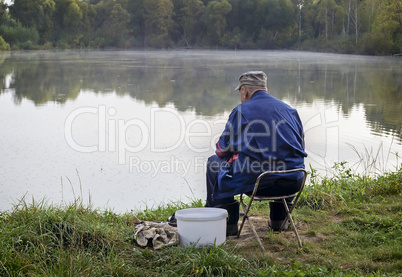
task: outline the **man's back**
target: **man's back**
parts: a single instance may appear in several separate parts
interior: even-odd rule
[[[261,162],[275,162],[278,166],[283,162],[287,169],[294,168],[303,167],[304,163],[304,158],[307,154],[304,151],[304,144],[302,124],[298,115],[297,111],[285,103],[277,99],[270,95],[265,91],[257,91],[250,100],[239,105],[233,110],[230,119],[233,125],[233,140],[228,142],[234,151]],[[272,169],[276,169],[274,164]]]

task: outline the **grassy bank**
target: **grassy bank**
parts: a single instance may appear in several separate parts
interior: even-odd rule
[[[262,253],[255,239],[244,235],[240,239],[229,238],[224,246],[203,248],[172,246],[157,250],[139,247],[134,240],[133,216],[148,220],[164,220],[176,209],[202,206],[201,200],[190,204],[177,203],[133,213],[120,215],[107,211],[101,211],[82,205],[79,200],[64,207],[49,206],[42,202],[29,204],[23,203],[16,205],[12,211],[0,213],[0,276],[400,276],[402,272],[402,170],[372,178],[352,174],[341,164],[337,164],[339,174],[319,179],[311,170],[311,185],[306,188],[294,215],[303,243],[303,249],[298,248],[293,232],[274,234],[259,229],[267,253]],[[255,203],[251,214],[267,219],[269,212],[266,205]]]

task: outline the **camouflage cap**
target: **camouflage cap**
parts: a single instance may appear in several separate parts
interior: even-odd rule
[[[242,74],[239,78],[239,84],[235,89],[235,90],[239,90],[243,85],[258,86],[263,87],[267,87],[267,75],[262,71],[250,71]]]

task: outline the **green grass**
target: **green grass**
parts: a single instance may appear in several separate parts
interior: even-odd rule
[[[228,239],[226,244],[218,247],[196,247],[170,246],[157,251],[137,246],[134,239],[133,215],[142,219],[163,221],[177,209],[203,206],[200,199],[190,204],[176,203],[119,215],[109,211],[102,211],[84,205],[78,200],[66,206],[47,205],[45,201],[28,204],[23,201],[12,210],[0,212],[0,276],[400,276],[402,272],[402,169],[375,177],[369,177],[350,174],[344,163],[335,165],[339,174],[319,179],[312,169],[310,181],[311,185],[305,188],[298,207],[293,214],[303,242],[303,249],[299,248],[292,232],[277,234],[267,233],[261,236],[267,252],[263,253],[254,239],[244,245],[238,246],[239,239]],[[268,204],[254,203],[251,214],[267,216]]]
[[[311,185],[307,186],[300,198],[299,205],[306,206],[312,209],[321,209],[356,202],[369,201],[373,198],[378,198],[400,194],[401,188],[402,171],[399,169],[394,172],[388,172],[374,178],[366,175],[361,175],[352,173],[351,169],[346,167],[346,162],[337,163],[333,166],[334,174],[323,178],[317,175],[316,171],[311,167],[310,180]]]

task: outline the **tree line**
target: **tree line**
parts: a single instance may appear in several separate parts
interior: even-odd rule
[[[293,49],[377,55],[400,54],[402,49],[402,2],[398,0],[32,0],[15,0],[9,5],[0,0],[0,49],[30,49],[73,48],[103,49],[108,48],[131,49],[135,48],[148,49],[189,48],[251,49]]]

